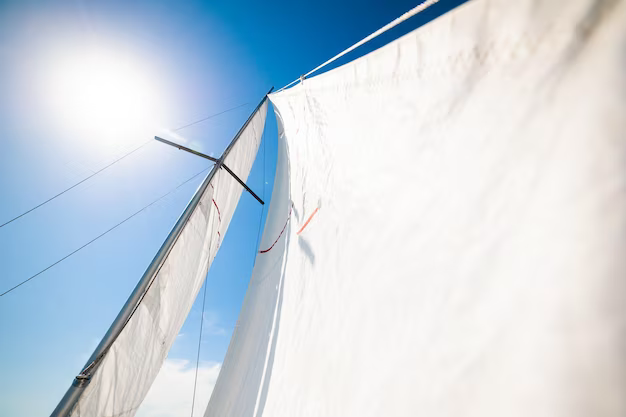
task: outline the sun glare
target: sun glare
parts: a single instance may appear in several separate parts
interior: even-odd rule
[[[55,123],[59,123],[61,128],[74,134],[87,135],[93,140],[102,141],[119,141],[156,126],[162,110],[161,105],[163,101],[149,71],[133,58],[109,48],[97,47],[82,47],[56,54],[45,69],[45,91],[47,106]]]

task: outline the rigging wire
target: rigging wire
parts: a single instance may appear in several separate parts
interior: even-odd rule
[[[182,126],[172,130],[172,132],[175,132],[207,120],[228,112],[242,107],[249,104],[249,102],[247,102],[232,108],[223,111],[203,118]]]
[[[208,167],[195,174],[166,193],[118,223],[99,235],[73,251],[63,257],[40,271],[7,290],[0,294],[1,297],[9,293],[43,273],[81,250],[107,234],[123,224],[145,210],[163,199],[173,193],[187,183],[208,170],[211,167]]]
[[[197,383],[199,366],[200,353],[202,336],[204,315],[207,288],[208,272],[205,277],[204,287],[204,291],[202,305],[200,327],[197,354],[195,374],[193,393],[191,411],[191,417],[193,417],[195,403]]]
[[[120,157],[112,162],[76,183],[62,191],[39,204],[0,225],[0,229],[1,228],[7,225],[31,212],[55,199],[88,180],[98,174],[120,161],[142,148],[153,140],[149,140],[125,154]]]
[[[307,73],[278,90],[277,93],[291,86],[299,81],[302,82],[306,77],[338,59],[348,53],[378,36],[431,6],[440,0],[427,0],[408,11],[394,20],[353,45],[315,68]]]
[[[126,153],[117,159],[83,179],[60,192],[39,204],[11,219],[0,225],[1,228],[28,214],[46,204],[57,198],[105,170],[142,148],[149,143],[154,141],[150,139],[139,146]],[[250,103],[248,102],[237,106],[205,117],[172,130],[172,132],[175,132],[209,119],[213,118],[228,112],[240,108]]]

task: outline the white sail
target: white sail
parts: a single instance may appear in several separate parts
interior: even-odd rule
[[[626,416],[626,257],[626,106],[624,60],[626,36],[626,1],[538,1],[475,0],[374,52],[295,87],[270,96],[285,132],[279,136],[277,180],[261,248],[238,325],[205,416],[543,416]]]
[[[276,319],[280,309],[278,301],[281,288],[286,251],[287,238],[290,234],[290,224],[289,219],[292,213],[289,201],[289,171],[286,146],[280,124],[275,179],[265,228],[260,245],[263,255],[257,259],[238,321],[232,336],[231,342],[206,412],[206,416],[253,416],[259,386],[263,383],[266,369],[265,362],[271,344],[277,334]]]
[[[225,169],[218,169],[171,250],[158,270],[152,283],[132,316],[105,356],[72,412],[71,416],[102,416],[129,417],[134,415],[148,391],[166,357],[168,352],[188,314],[229,225],[243,188]],[[267,100],[254,115],[224,160],[224,164],[245,182],[256,156],[265,122],[267,106]]]

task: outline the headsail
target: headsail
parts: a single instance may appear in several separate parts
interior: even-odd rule
[[[247,178],[257,153],[265,123],[268,103],[265,98],[260,104],[203,183],[129,300],[130,313],[128,318],[118,318],[90,359],[86,367],[65,396],[74,396],[73,401],[63,400],[53,415],[66,415],[68,411],[74,416],[104,416],[127,417],[133,416],[147,393],[188,314],[229,225],[243,189],[240,183],[225,169],[224,164],[244,182]]]
[[[625,299],[626,197],[626,136],[623,55],[626,32],[626,2],[581,0],[558,2],[476,0],[358,60],[270,96],[285,134],[280,134],[277,178],[261,249],[235,334],[205,416],[453,416],[626,416]]]
[[[249,286],[231,342],[206,412],[209,416],[254,416],[258,387],[269,380],[265,365],[270,351],[268,349],[277,334],[277,317],[280,312],[283,270],[286,258],[287,237],[291,235],[290,231],[292,211],[289,194],[289,177],[288,154],[281,126],[278,122],[278,144],[275,179],[265,229],[259,246],[264,256],[257,258]]]

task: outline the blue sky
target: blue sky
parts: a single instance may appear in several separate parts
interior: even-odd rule
[[[242,107],[178,132],[190,147],[218,156],[270,86],[283,86],[413,7],[415,1],[340,1],[300,2],[216,1],[212,2],[144,1],[0,1],[0,224],[46,199],[167,129],[172,129],[198,119],[248,102]],[[202,179],[202,175],[109,234],[0,300],[0,416],[32,416],[50,413],[116,315]],[[120,162],[56,200],[0,229],[0,292],[39,271],[210,165],[207,161],[152,141]],[[205,386],[213,381],[225,353],[252,271],[260,216],[266,213],[252,197],[244,193],[219,253],[209,273],[201,358],[205,372],[200,379]],[[113,109],[96,102],[97,112],[71,96],[82,84],[81,66],[94,50],[101,51],[124,70],[132,72],[127,90],[110,91]],[[173,382],[185,377],[180,397],[157,413],[149,403],[140,415],[176,415],[191,404],[191,391],[186,392],[197,347],[202,300],[199,296],[167,359]],[[271,194],[276,154],[276,122],[269,111],[261,157],[256,161],[247,184],[268,201]],[[336,66],[369,51],[410,30],[461,1],[447,1],[337,62]],[[130,92],[140,83],[144,91],[137,98]],[[198,412],[206,406],[206,396],[199,403]]]

